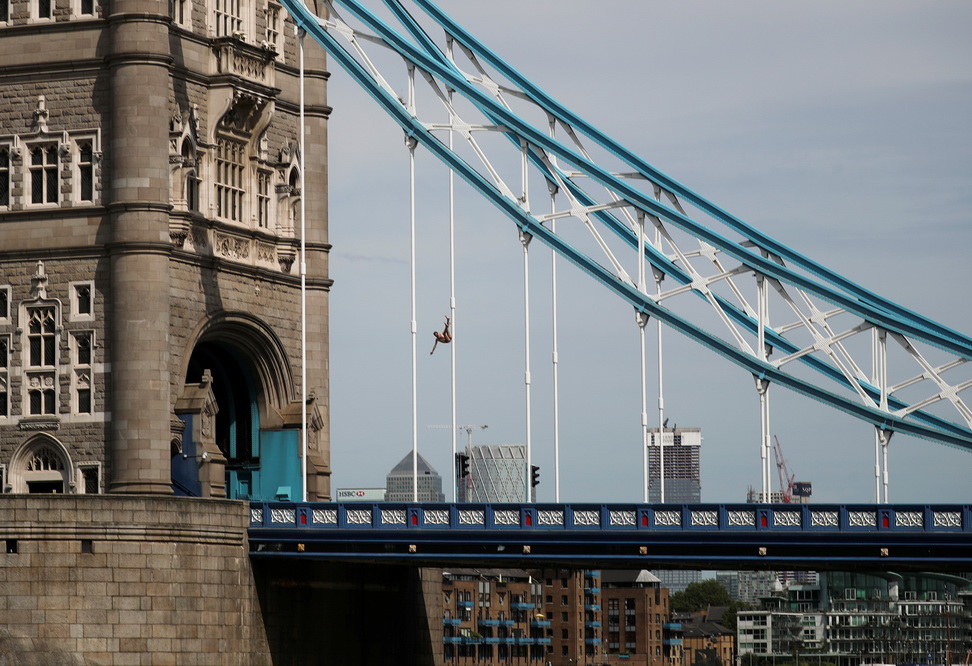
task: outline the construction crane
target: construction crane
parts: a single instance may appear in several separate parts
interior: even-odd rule
[[[475,429],[485,430],[489,425],[456,425],[455,430],[465,430],[467,435],[467,443],[465,453],[459,453],[455,451],[455,443],[453,449],[455,457],[455,482],[454,489],[456,502],[461,502],[465,501],[472,483],[472,477],[469,473],[469,467],[472,444],[472,434]],[[431,429],[453,429],[452,425],[427,425]]]
[[[776,435],[774,435],[774,447],[773,451],[778,473],[782,501],[787,503],[791,502],[794,483],[795,475],[789,471],[786,461],[783,455],[781,443]]]
[[[484,430],[488,428],[488,425],[458,425],[454,427],[459,430],[465,430],[467,434],[467,450],[472,447],[472,434],[474,429]],[[454,426],[448,425],[429,425],[428,428],[433,429],[452,429]]]

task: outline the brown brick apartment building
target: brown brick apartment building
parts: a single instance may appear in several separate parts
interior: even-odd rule
[[[668,593],[648,571],[548,570],[536,571],[484,569],[449,569],[443,575],[443,637],[446,664],[540,664],[554,666],[623,664],[645,666],[663,666],[681,662],[680,637],[669,620]]]

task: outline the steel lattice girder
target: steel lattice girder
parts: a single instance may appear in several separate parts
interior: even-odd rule
[[[447,39],[459,42],[478,71],[478,76],[465,75],[397,0],[385,0],[411,41],[355,0],[332,0],[329,20],[318,19],[298,0],[283,0],[295,21],[337,60],[415,142],[429,150],[516,223],[521,233],[541,240],[633,306],[642,315],[653,316],[754,374],[757,379],[779,384],[848,413],[886,431],[901,432],[972,450],[972,414],[960,396],[972,381],[947,381],[943,374],[972,361],[972,339],[877,296],[752,228],[651,166],[548,97],[426,0],[414,2],[446,31]],[[661,274],[674,279],[679,285],[653,296],[628,276],[603,242],[610,270],[544,223],[549,220],[532,214],[500,177],[472,137],[470,128],[502,132],[538,173],[572,201],[568,214],[583,219],[593,231],[594,221],[634,248]],[[412,107],[397,94],[363,49],[366,42],[395,53],[412,71],[419,70],[451,115],[448,126],[420,121]],[[897,341],[911,366],[894,387],[888,384],[886,368],[870,382],[844,342],[873,328],[881,340]],[[745,271],[767,280],[797,317],[794,323],[773,327],[758,317],[735,283]],[[688,291],[704,299],[734,336],[731,343],[661,303]],[[579,143],[579,132],[634,170],[633,177],[651,183],[653,196],[636,189],[631,180],[596,163]],[[506,103],[508,96],[527,101],[566,131],[574,145],[567,145],[530,124]],[[443,128],[466,135],[483,162],[484,174],[433,134]],[[632,220],[651,221],[670,245],[670,254],[640,238]],[[713,230],[684,212],[680,198],[743,239],[737,242]],[[478,123],[464,122],[450,100],[451,90],[461,94],[482,117]],[[932,365],[915,346],[916,341],[948,354],[946,361]],[[950,402],[960,417],[952,421],[925,409],[938,402]],[[681,250],[669,229],[681,231],[699,243],[700,250]],[[755,336],[785,355],[772,362],[746,336]],[[932,388],[909,401],[893,393],[926,382]],[[501,85],[489,79],[478,62],[481,57],[510,81]],[[695,257],[710,258],[717,271],[705,276],[690,260]],[[796,360],[815,371],[810,378],[794,374],[783,366]],[[364,27],[355,29],[338,15],[336,5],[348,10]],[[600,202],[580,184],[585,179],[608,193]],[[829,323],[836,318],[852,318],[852,323],[836,331]],[[729,297],[713,290],[718,285],[728,285]],[[811,339],[809,343],[796,341],[794,330]],[[816,301],[835,306],[824,312]],[[726,259],[740,264],[725,269]]]

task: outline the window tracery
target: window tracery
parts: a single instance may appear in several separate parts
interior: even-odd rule
[[[73,476],[69,453],[60,442],[47,434],[34,436],[26,442],[13,454],[8,471],[8,482],[4,489],[6,492],[23,493],[68,493],[74,490]]]
[[[59,191],[58,182],[58,166],[59,162],[57,145],[52,143],[45,143],[32,145],[30,149],[29,172],[29,178],[30,200],[31,204],[57,204]]]
[[[199,123],[196,108],[192,107],[174,115],[170,122],[170,198],[175,210],[195,212],[199,210],[199,198],[198,147],[197,132]]]
[[[0,136],[0,209],[20,209],[24,208],[98,204],[100,198],[100,177],[101,159],[99,130],[64,131],[53,135],[48,126],[49,113],[44,96],[39,96],[33,113],[34,119],[31,131],[22,135]]]

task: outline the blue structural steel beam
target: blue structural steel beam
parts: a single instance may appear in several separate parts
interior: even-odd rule
[[[422,49],[413,45],[359,2],[352,0],[333,0],[334,4],[343,6],[372,29],[407,62],[438,78],[516,135],[562,159],[646,211],[666,219],[745,264],[764,274],[801,288],[895,332],[918,337],[950,351],[972,357],[972,338],[903,310],[900,317],[888,311],[897,308],[881,298],[879,307],[870,303],[878,297],[854,285],[867,299],[858,299],[818,283],[704,227],[685,215],[649,197],[609,171],[548,136],[471,85],[455,67],[423,50],[429,43],[423,39]],[[324,29],[317,18],[299,0],[284,0],[285,5],[299,24],[346,67],[353,62],[350,72],[384,107],[409,135],[431,149],[431,143],[440,143],[402,104],[374,84],[370,77]],[[465,172],[469,166],[446,148],[447,153],[432,151],[484,194],[493,199],[492,193],[503,196],[477,173],[475,177]],[[493,201],[526,231],[531,231],[529,222],[540,223],[521,208],[505,206]],[[786,249],[783,245],[762,234],[757,235],[764,244],[774,246],[774,254]],[[721,211],[714,204],[692,195],[706,212]],[[613,142],[611,150],[629,160],[636,157]],[[653,182],[661,174],[639,159],[638,163],[647,172],[651,168]],[[819,273],[826,270],[813,262],[813,273]],[[841,286],[846,289],[852,283],[841,277]],[[723,212],[726,219],[742,225],[740,221]],[[745,224],[748,234],[757,236],[756,230]],[[827,270],[829,280],[836,280],[838,276]],[[557,110],[563,114],[567,109],[558,105]],[[801,256],[787,249],[787,255]],[[388,102],[397,107],[393,112]]]
[[[603,133],[550,96],[511,66],[429,0],[414,0],[415,4],[437,23],[451,37],[489,64],[515,84],[539,106],[559,120],[587,136],[645,177],[695,205],[754,243],[758,247],[766,249],[786,260],[805,269],[853,296],[861,299],[937,334],[960,341],[968,347],[968,336],[953,330],[865,289],[822,265],[784,245],[738,218],[669,176]],[[384,0],[387,5],[399,5],[398,0]],[[395,14],[404,22],[401,14],[408,14],[403,9]]]
[[[553,566],[718,569],[760,569],[972,571],[972,508],[968,505],[927,505],[721,504],[717,505],[573,504],[498,504],[298,503],[251,503],[250,557],[282,557],[333,560],[355,559],[414,565]]]
[[[584,205],[592,202],[578,185],[541,159],[541,153],[556,157],[615,194],[631,207],[669,223],[758,273],[826,301],[880,329],[943,349],[966,361],[972,359],[972,339],[914,314],[857,286],[758,232],[651,167],[550,99],[426,1],[417,3],[452,36],[510,78],[529,98],[560,121],[576,127],[654,183],[686,199],[736,233],[741,233],[747,242],[734,241],[702,225],[677,209],[664,205],[575,150],[550,137],[477,88],[441,52],[397,0],[385,0],[414,42],[407,39],[355,0],[332,0],[367,26],[386,47],[442,85],[461,94],[515,143],[528,146],[528,157],[549,180],[559,179]],[[834,365],[808,353],[797,354],[799,348],[779,332],[765,328],[767,342],[824,375],[841,389],[859,389],[868,400],[851,399],[790,372],[691,323],[610,271],[560,237],[437,138],[370,68],[370,62],[357,60],[299,0],[283,0],[290,14],[385,110],[410,137],[428,149],[515,222],[521,231],[541,240],[633,306],[638,312],[653,316],[751,372],[755,377],[782,385],[870,423],[883,430],[902,432],[972,451],[972,430],[969,423],[953,422],[920,409],[909,411],[907,403],[889,394],[887,408],[880,407],[881,390],[859,376],[852,379]],[[657,269],[684,284],[692,283],[691,277],[647,243],[643,253]],[[752,316],[715,293],[711,295],[726,315],[750,333],[758,333],[761,325]],[[635,242],[633,232],[605,210],[592,215],[627,242]],[[806,271],[798,272],[762,252],[785,258]],[[941,400],[951,394],[944,388],[936,399]]]

